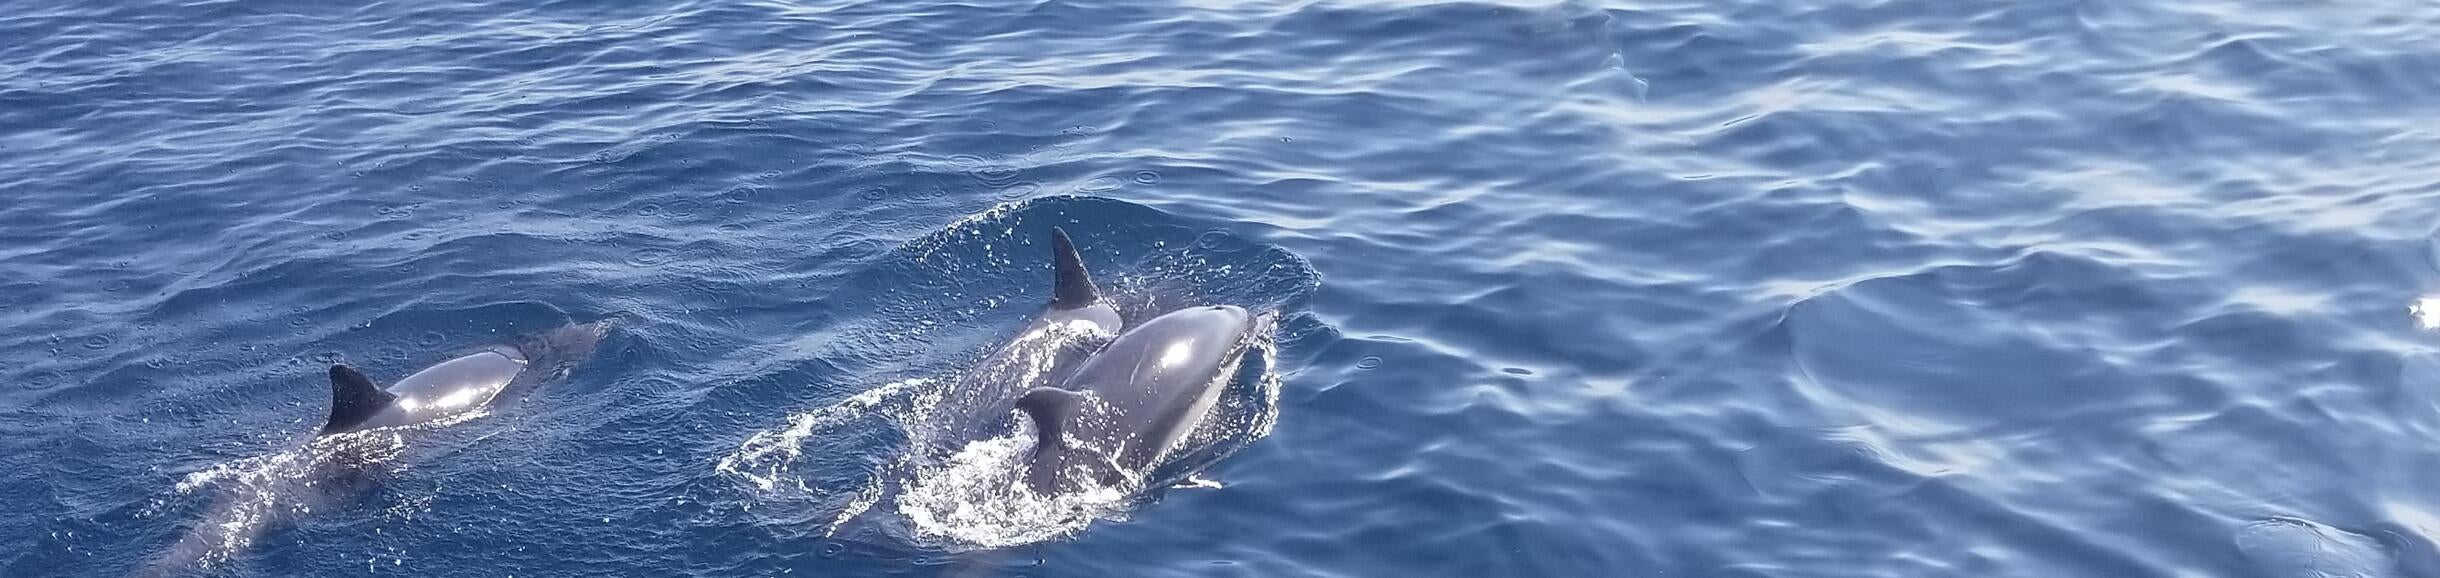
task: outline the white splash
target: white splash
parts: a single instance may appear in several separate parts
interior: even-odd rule
[[[1024,476],[1035,436],[1031,421],[1007,415],[1018,427],[1002,435],[973,440],[957,439],[971,431],[951,422],[963,416],[950,408],[977,405],[982,398],[1020,393],[1052,372],[1060,351],[1091,339],[1110,339],[1112,330],[1088,322],[1047,324],[1022,334],[956,379],[911,379],[890,383],[831,405],[790,416],[784,426],[750,435],[734,453],[719,459],[715,470],[740,480],[763,498],[786,500],[810,497],[821,509],[836,509],[824,535],[835,535],[846,523],[886,503],[904,524],[905,535],[925,545],[961,550],[1001,548],[1041,542],[1075,534],[1099,519],[1122,519],[1144,481],[1134,477],[1116,485],[1044,497],[1025,485]],[[1252,345],[1264,368],[1251,396],[1231,396],[1214,419],[1206,419],[1194,436],[1201,444],[1229,440],[1239,444],[1267,435],[1276,419],[1280,378],[1274,370],[1271,336],[1265,331]],[[868,427],[894,427],[906,441],[879,473],[838,479],[840,472],[811,467],[806,447],[822,448],[827,437],[869,435]],[[1217,483],[1204,482],[1196,487],[1217,487]]]
[[[318,437],[289,450],[222,463],[188,474],[172,487],[177,495],[190,496],[209,489],[218,489],[218,497],[175,545],[155,558],[140,575],[174,575],[216,567],[252,545],[256,538],[274,525],[295,516],[307,515],[342,493],[352,470],[374,467],[402,468],[395,458],[404,453],[406,436],[417,430],[444,427],[479,417],[485,413],[479,411],[413,426],[359,431]]]
[[[1084,491],[1046,496],[1034,492],[1023,483],[1034,434],[1029,426],[1003,437],[974,441],[940,465],[918,468],[906,482],[895,504],[918,538],[951,547],[999,548],[1029,544],[1067,536],[1088,526],[1094,520],[1122,516],[1134,483],[1123,483],[1118,487],[1094,487]]]
[[[718,460],[715,470],[746,480],[767,493],[783,483],[793,483],[798,490],[815,490],[790,473],[800,460],[807,441],[816,433],[830,431],[856,418],[868,416],[887,403],[901,397],[902,392],[924,387],[931,383],[928,379],[912,379],[891,383],[857,395],[833,405],[792,415],[786,427],[754,433],[741,444],[738,450]]]
[[[2440,296],[2426,296],[2418,299],[2409,305],[2409,312],[2421,329],[2429,330],[2440,329]]]

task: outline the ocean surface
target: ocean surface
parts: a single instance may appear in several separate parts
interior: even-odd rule
[[[0,1],[0,576],[1055,576],[2440,577],[2440,272],[2431,240],[2440,210],[2440,8],[2421,2],[2038,0],[1403,1],[323,2],[284,0],[57,2]],[[1064,227],[1131,318],[1198,304],[1240,304],[1280,318],[1207,436],[1230,452],[1186,482],[1080,505],[1029,502],[1006,487],[1020,437],[985,437],[926,452],[928,407],[1048,300],[1048,230]],[[389,381],[462,351],[592,319],[615,324],[597,351],[564,376],[452,423],[328,443],[312,441],[330,401],[324,366],[343,361]]]

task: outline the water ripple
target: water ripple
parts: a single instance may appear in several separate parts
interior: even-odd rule
[[[2377,576],[2431,574],[2439,367],[2430,350],[2440,202],[2439,21],[2387,3],[1618,2],[1347,2],[1154,5],[1102,1],[585,4],[466,1],[339,7],[297,2],[63,3],[0,12],[0,332],[0,485],[2,575],[122,574],[168,548],[211,505],[179,481],[294,444],[328,399],[314,367],[336,360],[397,366],[570,314],[637,317],[601,366],[410,451],[444,456],[383,478],[375,503],[257,535],[229,571],[247,575],[563,575],[989,574],[1066,575]],[[1281,311],[1274,425],[1207,473],[1215,485],[1124,507],[1125,523],[1010,523],[1043,510],[981,508],[949,481],[988,483],[991,467],[895,470],[911,381],[953,375],[1046,295],[1039,237],[1051,225],[1074,231],[1130,313],[1221,301]],[[1012,448],[985,442],[964,463],[999,463]]]

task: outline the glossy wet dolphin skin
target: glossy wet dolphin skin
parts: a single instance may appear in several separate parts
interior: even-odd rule
[[[1087,360],[1058,391],[1039,390],[1029,395],[1038,429],[1046,433],[1038,443],[1028,482],[1038,491],[1051,492],[1074,488],[1079,473],[1107,478],[1112,466],[1134,474],[1145,473],[1189,435],[1210,411],[1239,365],[1256,323],[1244,308],[1224,305],[1194,308],[1168,313],[1130,329]]]
[[[1004,425],[1015,400],[1033,386],[1062,384],[1085,360],[1122,329],[1123,319],[1111,303],[1101,297],[1072,241],[1062,229],[1052,228],[1053,297],[1019,333],[968,370],[943,394],[941,404],[933,410],[942,430],[951,434],[930,439],[943,450]]]
[[[1061,383],[1119,330],[1121,322],[1117,312],[1104,303],[1073,309],[1046,309],[1016,336],[962,374],[945,393],[933,416],[944,431],[952,433],[932,440],[944,449],[1004,426],[1015,401],[1030,388]]]
[[[401,379],[384,390],[397,397],[393,403],[363,422],[348,429],[352,431],[423,423],[458,415],[486,405],[528,368],[529,359],[515,347],[497,346],[442,362]]]

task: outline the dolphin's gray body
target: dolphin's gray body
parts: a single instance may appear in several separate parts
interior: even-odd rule
[[[212,562],[227,559],[285,516],[316,510],[364,486],[369,474],[379,470],[383,458],[359,454],[366,447],[384,447],[377,439],[334,435],[430,422],[464,414],[495,402],[504,393],[560,378],[591,353],[610,325],[605,321],[569,325],[526,337],[514,344],[494,346],[448,360],[410,375],[384,391],[355,369],[336,364],[329,370],[335,400],[328,420],[312,442],[247,464],[219,497],[177,542],[132,574],[143,577],[187,575],[201,571]]]
[[[518,348],[501,346],[449,360],[410,375],[384,391],[363,374],[345,365],[333,365],[329,370],[334,392],[332,410],[321,434],[331,434],[428,422],[460,414],[486,405],[518,375],[525,371],[530,361]]]
[[[334,365],[328,370],[333,390],[333,404],[321,435],[423,423],[455,416],[484,407],[512,385],[555,378],[592,350],[607,328],[606,321],[572,325],[532,336],[515,345],[499,345],[451,359],[406,376],[385,390],[359,371],[343,364]]]
[[[1005,424],[1016,398],[1034,385],[1060,383],[1076,370],[1079,364],[1119,331],[1123,323],[1117,310],[1101,297],[1070,238],[1062,229],[1052,229],[1053,297],[1022,331],[971,368],[946,390],[935,417],[944,435],[930,437],[940,450]]]
[[[1130,329],[1083,363],[1062,387],[1042,387],[1030,391],[1015,404],[1031,418],[1039,435],[1026,477],[1028,485],[1040,494],[1074,491],[1089,482],[1111,487],[1128,474],[1147,475],[1187,439],[1212,409],[1234,377],[1255,337],[1268,328],[1267,318],[1258,319],[1236,306],[1209,306],[1171,312]]]

